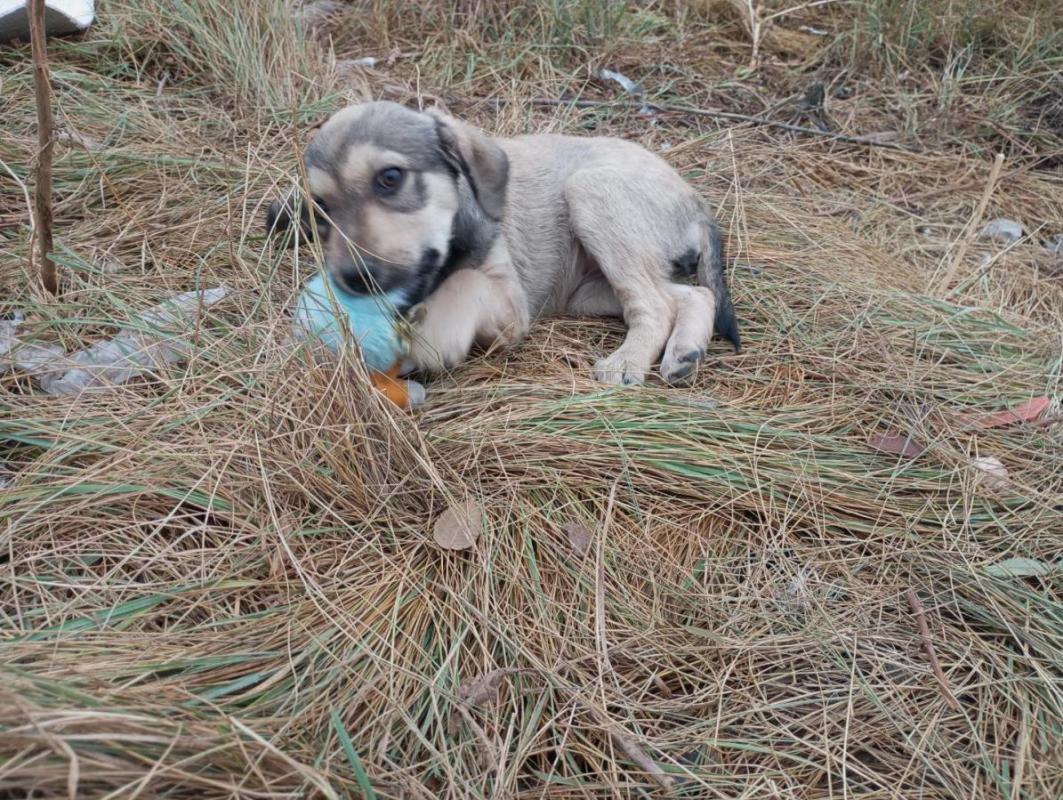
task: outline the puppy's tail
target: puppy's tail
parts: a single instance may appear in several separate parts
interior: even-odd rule
[[[715,221],[710,218],[705,221],[703,229],[703,245],[700,251],[697,269],[697,275],[699,284],[711,290],[716,298],[716,311],[714,325],[717,334],[731,342],[736,353],[741,351],[741,339],[727,280],[725,248],[721,233]]]

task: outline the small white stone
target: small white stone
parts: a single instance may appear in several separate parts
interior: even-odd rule
[[[1008,471],[1000,460],[992,456],[982,456],[972,460],[972,465],[982,473],[978,479],[991,489],[1000,489],[1006,487],[1009,481]]]
[[[369,56],[353,59],[342,59],[336,61],[336,68],[338,73],[342,76],[346,76],[365,68],[372,68],[376,66],[378,61],[375,57]]]
[[[980,238],[993,240],[1006,243],[1016,242],[1024,236],[1024,229],[1022,225],[1016,221],[1005,218],[998,218],[990,221],[984,226],[980,234]]]
[[[426,400],[426,389],[421,383],[411,380],[407,380],[409,403],[411,408],[417,408],[423,405]]]

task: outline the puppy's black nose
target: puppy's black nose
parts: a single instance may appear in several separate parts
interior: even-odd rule
[[[374,283],[371,276],[366,268],[361,268],[352,266],[339,270],[339,285],[344,289],[351,293],[358,294],[366,294],[371,293],[374,289]]]

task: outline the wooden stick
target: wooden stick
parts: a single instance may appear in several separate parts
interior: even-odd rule
[[[54,143],[54,122],[52,112],[44,21],[45,17],[45,0],[31,0],[28,11],[31,35],[31,44],[38,125],[38,140],[39,148],[35,183],[36,229],[34,233],[36,240],[38,259],[37,267],[43,287],[53,295],[58,295],[59,288],[56,266],[50,255],[53,243],[52,228],[52,167]]]
[[[946,292],[968,249],[975,237],[989,201],[997,184],[1004,160],[1004,153],[998,153],[992,166],[989,177],[978,205],[954,257],[949,265],[943,278],[938,286],[939,292]]]
[[[600,675],[605,671],[612,671],[612,666],[609,658],[608,639],[606,631],[605,601],[604,545],[610,529],[618,485],[619,477],[613,484],[608,498],[603,526],[597,537],[595,585],[595,632],[598,654],[601,659],[599,666]]]
[[[925,617],[925,609],[914,589],[908,588],[906,592],[908,602],[917,619],[920,628],[921,636],[926,653],[932,669],[948,705],[955,711],[961,711],[960,706],[951,691],[944,673],[937,656]]]
[[[922,153],[920,149],[896,143],[880,141],[872,137],[850,136],[777,121],[764,117],[730,112],[648,102],[624,101],[604,101],[573,99],[566,100],[536,97],[526,99],[529,104],[539,106],[570,106],[580,108],[647,108],[653,111],[674,113],[746,122],[757,126],[770,127],[841,142],[857,144],[912,153]],[[480,102],[501,106],[521,101],[507,98],[473,96],[465,97],[448,95],[444,98],[449,102],[461,104]]]
[[[576,698],[577,703],[589,713],[598,725],[606,731],[616,746],[620,748],[627,756],[656,782],[663,787],[667,788],[672,785],[673,779],[651,758],[634,738],[620,725],[612,721],[600,710],[591,704]]]

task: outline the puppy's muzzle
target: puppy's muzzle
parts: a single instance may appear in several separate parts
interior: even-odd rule
[[[434,276],[443,262],[443,254],[435,248],[426,248],[418,264],[410,266],[393,264],[364,253],[353,253],[338,263],[329,262],[328,267],[340,287],[352,294],[365,294],[377,292],[390,292],[397,289],[407,289],[410,296],[420,296],[424,291],[424,287],[431,284]]]
[[[373,264],[371,259],[363,258],[357,262],[353,261],[338,265],[329,264],[329,270],[341,288],[352,294],[365,294],[390,290],[392,287],[383,285],[382,280],[385,272]]]

